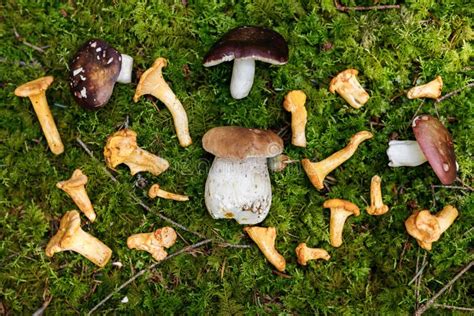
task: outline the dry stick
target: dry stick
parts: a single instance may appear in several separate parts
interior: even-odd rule
[[[49,298],[45,300],[41,307],[35,311],[32,315],[33,316],[40,316],[44,314],[44,312],[49,305],[53,297],[54,296],[50,296]]]
[[[192,245],[185,247],[178,251],[169,255],[161,261],[156,262],[148,267],[139,271],[113,291],[108,295],[88,312],[87,315],[90,315],[111,298],[115,294],[117,293],[139,277],[148,271],[150,271],[163,262],[181,254],[200,247],[213,241],[212,239],[208,239],[201,241]]]
[[[409,285],[410,285],[415,281],[417,280],[419,276],[423,273],[424,269],[428,264],[428,262],[425,262],[421,267],[419,270],[408,284]]]
[[[459,186],[443,185],[431,185],[432,188],[440,188],[455,189],[471,191],[471,192],[474,191],[474,189],[470,187]]]
[[[434,303],[433,306],[433,307],[437,307],[447,309],[453,310],[470,311],[474,311],[474,308],[462,307],[455,306],[442,304],[438,304]]]
[[[430,308],[434,303],[436,299],[440,296],[450,287],[466,272],[474,265],[474,261],[472,261],[468,264],[457,274],[439,291],[429,300],[415,311],[414,315],[416,316],[420,316]]]
[[[400,5],[387,5],[367,6],[358,6],[350,7],[340,4],[339,0],[334,0],[334,3],[338,11],[346,12],[353,11],[364,11],[377,10],[396,9],[400,9]]]
[[[23,40],[19,33],[17,31],[15,27],[14,28],[14,34],[16,39],[20,41],[25,45],[41,53],[43,53],[45,52],[44,49],[38,46],[34,45],[30,43],[25,40]]]
[[[467,88],[474,87],[474,82],[472,82],[461,88],[448,93],[445,95],[437,99],[436,99],[435,103],[439,103],[446,99],[451,97],[459,93],[463,90]]]

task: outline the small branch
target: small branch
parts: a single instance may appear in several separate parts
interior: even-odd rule
[[[400,9],[401,6],[397,4],[398,5],[387,5],[367,6],[357,6],[351,7],[343,5],[337,0],[333,0],[337,10],[342,12],[357,11],[364,11],[377,10],[396,9]]]
[[[30,43],[23,39],[21,35],[17,32],[16,28],[15,27],[13,28],[14,34],[16,39],[23,43],[25,45],[41,53],[44,53],[45,51],[44,49],[40,47]]]
[[[419,276],[423,273],[424,269],[428,264],[428,262],[424,262],[424,263],[416,274],[408,284],[409,285],[410,285],[419,278]]]
[[[455,310],[466,311],[470,311],[470,312],[474,311],[474,308],[462,307],[455,306],[442,304],[438,304],[434,303],[433,306],[433,307],[437,307],[446,309]]]
[[[216,244],[220,247],[227,248],[243,248],[241,249],[248,248],[252,248],[252,246],[251,245],[243,244],[239,244],[223,243],[220,243]]]
[[[450,287],[466,272],[474,265],[474,261],[472,261],[468,264],[457,274],[439,291],[430,299],[424,304],[415,311],[414,315],[416,316],[420,316],[430,308],[434,303],[436,299],[440,296]]]
[[[464,190],[473,192],[474,190],[473,188],[465,186],[460,186],[442,185],[431,185],[432,188],[442,188],[453,189]]]
[[[87,315],[91,315],[94,312],[101,306],[105,303],[115,294],[127,286],[139,277],[144,274],[148,271],[150,271],[165,261],[166,261],[181,254],[200,247],[204,245],[212,242],[212,239],[207,239],[202,241],[201,241],[192,245],[185,247],[178,251],[174,253],[169,255],[164,259],[160,261],[153,264],[146,268],[141,270],[135,274],[125,282],[121,284],[118,288],[113,291],[108,295],[88,312]]]
[[[44,312],[49,305],[53,297],[54,296],[49,296],[49,298],[45,300],[41,307],[35,311],[32,315],[33,316],[40,316],[44,314]]]
[[[437,99],[436,99],[435,103],[439,103],[457,94],[458,94],[465,89],[469,88],[474,87],[474,82],[472,82],[461,88],[448,93],[445,95]]]

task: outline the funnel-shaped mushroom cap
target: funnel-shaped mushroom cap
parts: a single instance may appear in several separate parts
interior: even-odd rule
[[[326,200],[323,204],[324,209],[325,208],[336,209],[340,209],[348,212],[354,214],[352,215],[359,216],[360,214],[360,210],[358,206],[351,202],[345,200],[339,199],[329,199],[331,200]]]
[[[226,61],[231,61],[235,59],[251,59],[279,65],[288,63],[288,47],[284,38],[278,33],[272,30],[259,27],[249,26],[242,26],[234,29],[225,34],[210,50],[204,59],[204,66],[208,67],[216,65]]]
[[[449,132],[442,124],[439,120],[429,115],[421,115],[416,117],[413,121],[412,127],[417,141],[426,158],[434,171],[442,183],[447,185],[452,183],[455,181],[457,174],[456,160],[452,138]]]
[[[121,54],[107,43],[101,40],[93,39],[85,43],[77,52],[70,65],[70,88],[76,102],[83,107],[89,109],[97,109],[105,105],[112,95],[113,89],[121,70]]]
[[[42,77],[24,84],[16,88],[14,92],[16,96],[23,97],[27,97],[41,93],[41,92],[46,90],[49,86],[53,82],[54,78],[53,76],[45,76],[47,77]]]
[[[231,126],[226,126],[222,127],[217,127],[210,130],[204,135],[202,140],[203,148],[208,152],[213,154],[218,157],[223,158],[236,159],[240,160],[248,158],[265,158],[277,156],[282,153],[284,147],[282,139],[272,131]]]

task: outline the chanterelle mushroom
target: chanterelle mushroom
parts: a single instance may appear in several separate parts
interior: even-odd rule
[[[343,241],[342,236],[344,225],[347,218],[352,215],[359,216],[360,214],[359,208],[354,204],[348,201],[340,199],[331,199],[324,202],[323,207],[326,208],[330,208],[331,213],[330,218],[330,242],[333,247],[337,247],[341,246]]]
[[[292,144],[296,146],[302,147],[306,147],[306,143],[305,128],[307,120],[307,112],[305,106],[306,99],[306,95],[303,91],[299,90],[293,90],[288,93],[285,97],[283,105],[285,110],[292,113],[292,120],[291,124],[292,132]]]
[[[213,128],[206,133],[202,140],[203,148],[216,156],[209,172],[205,188],[205,202],[208,210],[213,218],[233,218],[240,224],[257,224],[264,220],[269,211],[272,198],[271,184],[269,176],[266,158],[280,155],[283,149],[283,141],[279,136],[270,131],[227,126]]]
[[[312,163],[309,159],[302,159],[302,165],[311,182],[316,189],[320,190],[324,188],[324,184],[323,182],[326,176],[336,168],[350,158],[355,152],[360,144],[364,141],[373,137],[373,134],[367,131],[361,131],[352,136],[350,140],[348,145],[344,148],[333,154],[327,158],[321,161],[316,163]]]
[[[369,99],[369,94],[365,91],[357,80],[358,70],[354,69],[348,69],[341,72],[335,77],[331,80],[329,90],[333,95],[336,91],[340,95],[353,107],[357,109],[361,108]]]
[[[103,107],[109,100],[112,94],[115,82],[130,83],[133,63],[132,57],[120,53],[103,40],[95,39],[91,39],[84,44],[77,52],[70,64],[70,72],[69,83],[72,95],[77,103],[83,107],[89,109],[97,109]]]
[[[79,253],[91,261],[98,266],[104,267],[111,258],[112,252],[110,248],[108,247],[98,239],[83,231],[80,226],[80,214],[75,210],[65,213],[61,220],[59,229],[55,236],[48,242],[46,249],[46,256],[51,257],[56,253],[69,250]]]
[[[151,233],[143,233],[137,234],[130,236],[127,240],[127,244],[128,248],[133,249],[143,250],[149,252],[155,260],[160,261],[167,257],[167,253],[163,248],[169,248],[174,245],[176,241],[177,235],[174,229],[170,227],[163,227]]]
[[[56,183],[57,188],[61,189],[67,193],[71,197],[75,203],[91,222],[95,222],[96,216],[94,210],[85,188],[88,179],[86,175],[82,173],[81,169],[76,169],[73,173],[71,178],[67,180]]]
[[[255,226],[251,227],[245,227],[243,229],[256,244],[270,263],[275,266],[276,269],[282,272],[286,269],[286,261],[284,257],[276,250],[275,245],[276,235],[276,231],[275,227],[260,227]]]
[[[430,82],[423,85],[417,86],[412,88],[408,91],[407,96],[409,99],[424,98],[429,98],[436,99],[440,97],[441,95],[441,91],[443,86],[443,82],[441,76],[437,76],[435,79]]]
[[[367,213],[371,215],[382,215],[388,212],[389,208],[388,206],[383,203],[382,195],[381,190],[381,180],[380,176],[376,175],[374,176],[373,176],[371,180],[370,195],[371,204],[370,206],[366,208]]]
[[[162,190],[159,184],[155,184],[150,187],[150,188],[148,192],[148,196],[151,198],[161,197],[159,198],[169,199],[177,201],[188,201],[190,197],[183,195],[177,194]]]
[[[326,250],[321,248],[311,248],[307,247],[306,243],[300,243],[295,250],[299,264],[303,265],[307,265],[307,262],[311,260],[315,260],[322,259],[326,261],[330,260],[330,256]]]
[[[409,234],[416,239],[418,243],[424,250],[432,250],[432,243],[438,240],[442,234],[450,227],[459,214],[457,209],[450,205],[446,205],[440,212],[433,216],[428,210],[417,211],[410,216],[405,222],[405,226]]]
[[[57,155],[61,154],[65,150],[49,107],[47,101],[45,92],[54,79],[51,75],[50,76],[42,77],[24,84],[15,89],[15,95],[21,97],[29,97],[39,121],[49,147],[52,152]]]
[[[288,63],[288,47],[284,38],[278,33],[274,31],[259,27],[251,26],[243,26],[234,29],[225,34],[210,50],[204,58],[204,66],[209,67],[217,65],[225,61],[234,61],[233,68],[230,91],[233,99],[242,99],[248,95],[253,85],[255,69],[255,60],[265,62],[276,65],[282,65]]]
[[[107,166],[112,169],[121,164],[126,164],[130,169],[132,176],[139,172],[147,171],[156,176],[168,169],[169,165],[168,161],[149,152],[138,147],[136,139],[138,135],[133,130],[127,129],[122,129],[108,137],[106,145],[104,149],[104,155]]]
[[[182,147],[186,147],[192,144],[192,141],[189,132],[187,115],[183,106],[164,79],[162,75],[162,68],[167,66],[167,60],[163,58],[157,58],[151,68],[146,71],[142,74],[133,99],[136,103],[142,95],[150,94],[163,102],[170,112],[173,118],[175,128],[179,142]]]
[[[455,181],[457,174],[457,167],[456,160],[452,138],[448,130],[442,124],[439,120],[429,115],[419,115],[413,121],[412,128],[415,135],[416,141],[409,140],[403,141],[398,141],[394,140],[389,142],[389,146],[387,153],[390,167],[413,166],[418,166],[428,161],[441,182],[447,185]]]

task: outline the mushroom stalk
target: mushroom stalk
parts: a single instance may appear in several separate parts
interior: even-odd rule
[[[427,160],[420,147],[417,141],[411,140],[397,141],[399,140],[393,140],[389,142],[389,148],[387,149],[387,153],[389,160],[389,167],[399,167],[408,166],[413,167],[418,166],[426,162]]]
[[[443,86],[443,82],[441,76],[437,76],[434,80],[423,85],[413,87],[407,92],[407,96],[409,99],[424,98],[438,99],[441,95],[441,91]]]
[[[311,248],[307,247],[306,243],[300,243],[295,250],[295,251],[297,255],[298,263],[305,266],[305,264],[306,266],[308,261],[313,260],[323,259],[323,260],[327,261],[331,258],[330,257],[329,253],[324,249],[320,248]]]
[[[286,266],[286,261],[284,257],[276,250],[275,245],[276,235],[276,231],[275,227],[270,227],[266,228],[253,226],[254,227],[246,227],[243,229],[249,236],[257,245],[269,262],[274,265],[277,270],[283,272]]]
[[[126,84],[131,83],[132,76],[133,62],[133,58],[130,56],[125,54],[121,54],[121,60],[122,58],[121,64],[121,68],[117,81],[118,82]]]
[[[291,126],[292,130],[292,144],[296,146],[302,147],[306,147],[306,143],[305,128],[307,121],[307,112],[305,107],[306,97],[305,93],[300,90],[295,90],[289,92],[286,96],[283,105],[286,111],[291,112],[292,116]]]
[[[52,76],[46,76],[27,83],[15,89],[15,95],[22,97],[28,97],[32,104],[42,129],[51,152],[57,155],[61,154],[64,150],[64,146],[61,139],[48,104],[45,91],[54,79]]]
[[[161,189],[159,184],[155,184],[150,187],[148,194],[149,197],[152,198],[161,197],[159,198],[169,199],[177,201],[188,201],[189,197],[188,196],[172,193]]]
[[[167,253],[164,248],[169,248],[174,245],[176,241],[177,235],[174,229],[170,227],[163,227],[151,233],[143,233],[137,234],[130,236],[127,240],[127,244],[128,248],[133,249],[141,250],[149,252],[155,260],[160,261],[167,257]]]
[[[312,163],[309,159],[303,159],[302,162],[303,167],[309,178],[311,182],[316,189],[320,190],[324,188],[323,182],[325,177],[336,168],[349,159],[355,152],[360,144],[364,141],[373,137],[373,134],[367,131],[361,131],[352,136],[350,140],[348,145],[344,148],[333,154],[327,158],[321,161],[316,163]]]
[[[370,190],[371,204],[370,206],[366,208],[367,213],[371,215],[381,215],[387,213],[389,209],[388,206],[383,203],[381,188],[381,178],[377,175],[376,175],[372,177]]]
[[[151,94],[165,104],[172,115],[178,139],[181,146],[186,147],[193,143],[189,134],[188,121],[187,115],[183,106],[164,79],[162,75],[162,68],[167,67],[167,59],[161,58],[156,59],[152,67],[143,73],[141,77],[134,96],[134,102],[137,102],[142,95]]]
[[[230,89],[231,94],[234,99],[241,99],[247,97],[252,87],[254,79],[255,69],[255,60],[251,58],[247,59],[235,59],[234,61]]]
[[[105,266],[111,257],[112,252],[110,248],[108,247],[98,239],[82,230],[80,226],[80,214],[74,210],[66,213],[61,220],[59,229],[55,236],[49,241],[46,250],[46,255],[51,258],[55,253],[68,250],[76,252],[82,255],[98,266],[103,267]]]

